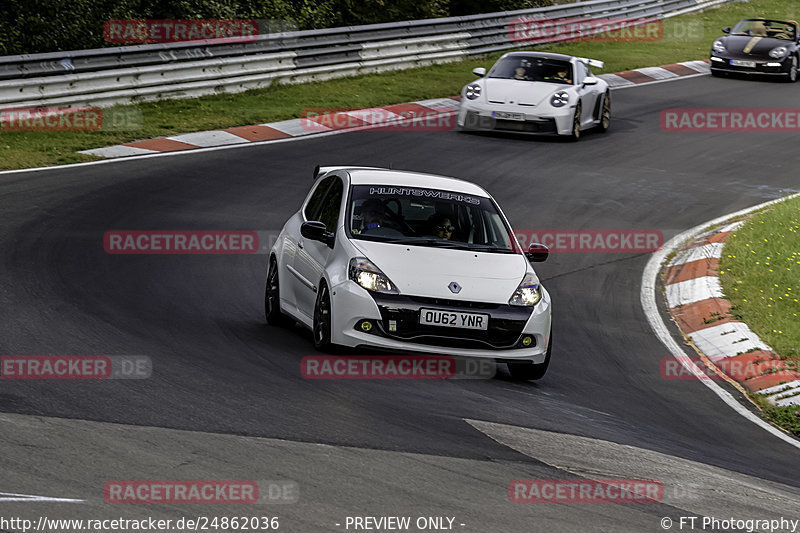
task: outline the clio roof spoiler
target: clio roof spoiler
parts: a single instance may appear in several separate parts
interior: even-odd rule
[[[372,169],[381,170],[377,167],[355,166],[342,165],[334,166],[323,166],[317,165],[314,170],[313,175],[313,180],[315,180],[320,176],[325,174],[331,171],[343,169]]]

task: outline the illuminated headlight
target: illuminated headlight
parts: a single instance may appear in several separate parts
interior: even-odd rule
[[[784,46],[781,46],[774,48],[769,52],[769,56],[773,58],[780,59],[786,56],[788,52],[788,48]]]
[[[550,103],[554,107],[559,108],[564,106],[569,103],[569,94],[565,91],[559,91],[552,95]]]
[[[399,292],[397,288],[381,270],[369,260],[363,257],[351,258],[349,265],[348,272],[349,279],[355,282],[365,289],[372,291],[381,293],[398,294]]]
[[[717,53],[723,53],[727,50],[724,44],[721,40],[717,40],[713,43],[712,48],[712,50]]]
[[[477,84],[471,84],[466,86],[465,95],[468,99],[473,100],[479,98],[481,94],[481,86]]]
[[[520,306],[534,306],[542,299],[542,290],[538,279],[533,273],[527,273],[509,301],[509,305]]]

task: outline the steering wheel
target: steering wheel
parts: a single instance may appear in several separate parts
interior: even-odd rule
[[[396,224],[401,225],[404,229],[413,233],[415,229],[409,225],[405,220],[403,216],[403,210],[402,203],[396,198],[390,198],[384,202],[387,214]],[[393,209],[389,208],[389,204],[393,204],[391,203],[395,203],[397,207],[396,213]]]

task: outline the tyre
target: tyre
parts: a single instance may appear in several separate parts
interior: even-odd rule
[[[600,121],[597,127],[597,130],[602,133],[604,133],[608,131],[610,125],[611,109],[610,91],[606,91],[606,92],[603,98],[603,102],[600,117]]]
[[[508,369],[513,379],[523,381],[538,380],[544,377],[548,369],[551,357],[552,345],[552,330],[544,362],[539,364],[527,363],[507,363]]]
[[[711,69],[710,71],[712,76],[715,77],[724,77],[724,73],[714,69]]]
[[[579,141],[581,134],[581,121],[582,107],[580,101],[576,106],[575,111],[573,117],[573,122],[571,131],[569,135],[570,140],[575,141]]]
[[[265,314],[267,324],[275,326],[281,325],[285,322],[285,318],[280,309],[279,275],[277,261],[273,255],[270,260],[267,277],[265,292]]]
[[[331,305],[330,293],[326,283],[322,281],[319,287],[316,300],[313,319],[313,329],[314,345],[316,349],[322,352],[333,353],[336,347],[331,341],[332,310]]]
[[[789,73],[786,76],[785,80],[789,83],[796,83],[798,76],[798,59],[796,55],[792,59],[792,64],[790,67]]]

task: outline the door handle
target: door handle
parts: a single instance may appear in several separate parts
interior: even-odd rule
[[[305,248],[304,247],[304,245],[302,241],[298,241],[298,247],[301,249]]]

